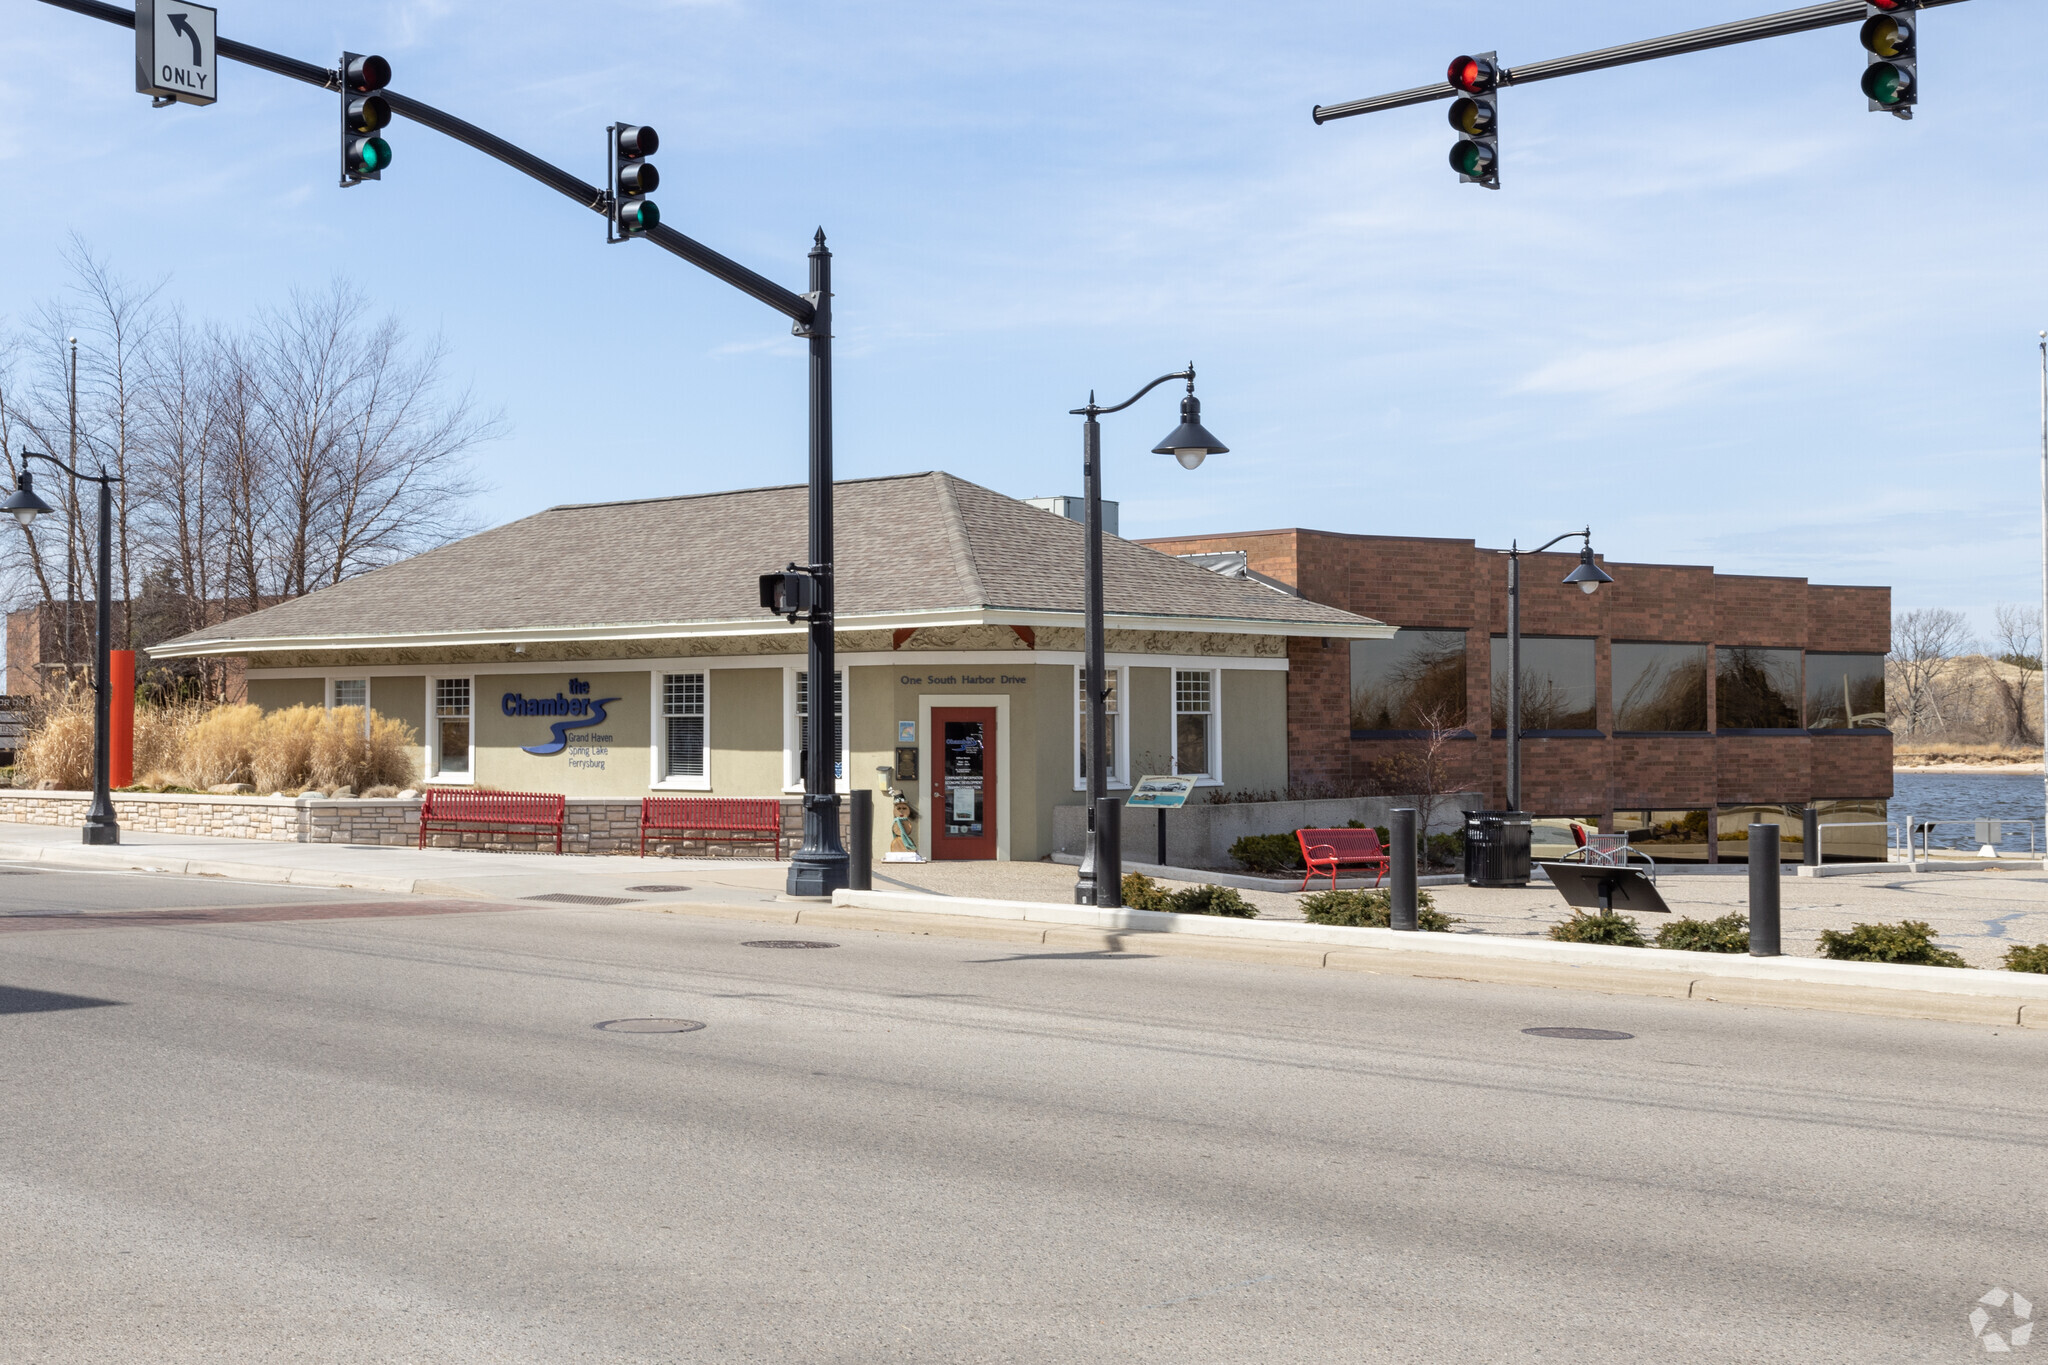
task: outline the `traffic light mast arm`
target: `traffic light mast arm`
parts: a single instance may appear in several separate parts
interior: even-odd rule
[[[1832,0],[1828,3],[1593,51],[1501,70],[1499,86],[1523,84],[1863,21],[1867,13],[1865,0]],[[1461,93],[1447,82],[1315,108],[1311,117],[1319,125],[1333,120],[1454,98]],[[1928,9],[1964,2],[1960,0],[1920,0],[1916,8]]]
[[[384,95],[394,113],[450,137],[500,161],[597,212],[606,212],[605,191],[472,124],[411,98],[386,90]],[[817,313],[812,302],[663,224],[645,233],[647,239],[806,327]],[[331,69],[222,37],[216,39],[219,56],[330,90],[338,88],[341,74]],[[47,4],[132,29],[136,20],[133,11],[99,0],[41,0]]]

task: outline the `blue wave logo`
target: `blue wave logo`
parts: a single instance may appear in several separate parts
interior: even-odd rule
[[[537,756],[550,756],[561,753],[567,747],[569,731],[603,725],[606,720],[606,706],[620,697],[591,699],[587,704],[590,714],[575,719],[556,722],[550,726],[554,738],[549,742],[535,746],[524,746],[522,751]]]

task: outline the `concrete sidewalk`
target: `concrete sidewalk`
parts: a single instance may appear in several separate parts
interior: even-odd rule
[[[77,827],[0,824],[0,859],[86,870],[140,870],[252,882],[515,901],[563,902],[563,897],[590,897],[611,905],[655,899],[715,900],[735,904],[773,904],[784,884],[788,864],[750,861],[506,853],[364,845],[310,844],[124,831],[121,846],[83,847]]]

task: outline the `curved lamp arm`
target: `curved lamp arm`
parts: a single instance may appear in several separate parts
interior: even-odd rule
[[[97,475],[82,473],[48,453],[24,451],[20,452],[22,460],[35,459],[42,459],[58,467],[71,476],[82,480],[106,484],[125,481],[118,476],[114,476],[103,471]]]
[[[1159,385],[1177,379],[1186,379],[1192,394],[1195,377],[1195,370],[1192,363],[1184,370],[1161,376],[1148,383],[1123,403],[1106,407],[1095,404],[1092,397],[1089,405],[1083,408],[1070,410],[1070,415],[1083,415],[1092,416],[1118,412],[1131,406]]]
[[[1505,552],[1497,552],[1515,556],[1523,553],[1540,554],[1561,541],[1576,537],[1582,538],[1586,545],[1590,546],[1590,527],[1578,532],[1568,532],[1555,537],[1539,548],[1529,551],[1520,551],[1517,547]]]

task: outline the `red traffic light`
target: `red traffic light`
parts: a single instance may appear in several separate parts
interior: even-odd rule
[[[1915,0],[1866,0],[1875,9],[1889,13],[1893,13],[1912,9],[1916,7]]]
[[[617,147],[622,158],[639,159],[652,155],[658,150],[659,140],[655,129],[649,126],[628,126],[620,126],[617,135]]]
[[[378,55],[358,56],[348,62],[344,75],[347,88],[352,92],[365,93],[382,89],[388,85],[392,75],[391,67],[387,60]]]
[[[1455,89],[1467,94],[1481,94],[1495,90],[1499,81],[1499,69],[1493,61],[1485,57],[1462,55],[1453,60],[1448,69],[1447,80]]]

